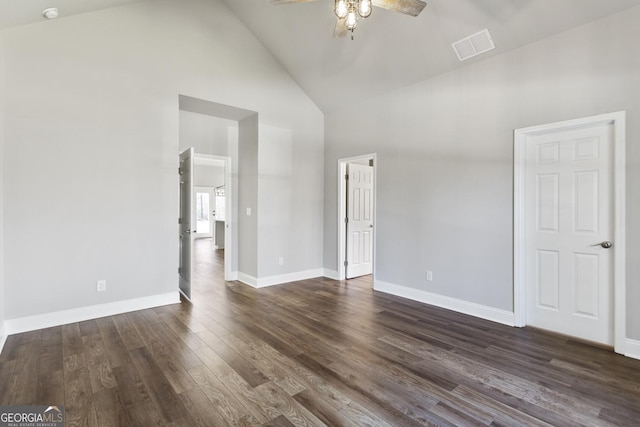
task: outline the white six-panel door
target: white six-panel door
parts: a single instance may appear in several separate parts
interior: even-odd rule
[[[613,344],[613,313],[612,250],[599,243],[613,241],[612,212],[612,164],[613,134],[610,122],[587,127],[559,130],[528,137],[526,148],[525,254],[526,324],[605,344]]]
[[[373,240],[373,183],[374,175],[372,166],[350,163],[347,167],[348,178],[347,183],[347,258],[346,277],[351,278],[372,274]]]

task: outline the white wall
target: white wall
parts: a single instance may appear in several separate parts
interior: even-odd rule
[[[238,171],[239,177],[238,190],[238,235],[239,257],[239,272],[254,278],[258,277],[257,267],[258,261],[258,217],[260,213],[257,205],[258,195],[258,144],[254,143],[258,139],[259,131],[259,121],[257,113],[239,122],[238,145],[239,160]]]
[[[322,251],[323,232],[321,228],[313,227],[309,225],[323,220],[323,206],[316,203],[319,195],[323,201],[323,165],[324,147],[319,145],[308,149],[311,155],[306,157],[300,155],[301,147],[295,143],[296,131],[273,125],[261,125],[260,130],[259,159],[259,189],[258,193],[260,238],[258,244],[259,261],[258,270],[260,277],[278,276],[295,271],[291,266],[299,266],[299,271],[309,271],[323,267],[310,262],[323,256]],[[317,242],[317,245],[308,245],[303,242]],[[278,258],[283,258],[283,266],[279,265]]]
[[[635,43],[640,39],[640,8],[635,8],[522,48],[388,94],[347,106],[326,116],[325,191],[325,267],[336,271],[336,182],[338,158],[374,152],[378,153],[377,238],[376,279],[509,311],[513,308],[512,230],[513,188],[513,129],[620,110],[627,110],[628,165],[627,284],[628,337],[640,339],[640,231],[640,145],[636,143],[640,134],[640,60]],[[425,270],[434,271],[434,281],[427,286]]]
[[[4,131],[7,180],[4,185],[5,217],[5,293],[8,319],[174,291],[177,287],[177,249],[179,118],[178,93],[260,112],[260,121],[292,130],[296,160],[309,163],[323,144],[323,115],[258,42],[218,0],[155,0],[11,29],[3,30],[5,126]],[[298,171],[294,179],[315,185],[309,203],[320,211],[322,204],[322,185],[316,181],[323,167],[319,163],[314,169]],[[316,252],[322,240],[299,242],[307,255],[294,270],[323,264]],[[322,222],[314,216],[298,219],[311,229],[322,230]],[[107,292],[98,294],[95,289],[96,279],[107,279]],[[287,231],[293,236],[299,231],[293,228]]]
[[[2,39],[0,36],[0,351],[1,351],[6,337],[5,330],[5,306],[6,302],[4,288],[5,288],[4,279],[5,274],[4,263],[4,211],[5,207],[4,200],[4,161],[5,163],[3,131],[4,125],[4,116],[3,112],[4,108],[4,65],[2,43]]]
[[[184,151],[190,147],[194,147],[195,152],[201,154],[207,154],[221,156],[233,156],[233,150],[229,148],[237,146],[237,133],[238,121],[216,117],[209,115],[180,110],[179,115],[179,139],[180,151]]]
[[[199,187],[218,187],[224,185],[225,173],[224,167],[219,166],[205,165],[194,165],[194,186]]]

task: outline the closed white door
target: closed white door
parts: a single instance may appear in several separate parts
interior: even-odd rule
[[[528,136],[526,152],[525,250],[526,324],[608,345],[613,344],[613,290],[612,267],[613,235],[612,218],[612,172],[613,130],[611,124],[604,123],[582,127],[558,130],[542,134]]]
[[[347,216],[346,220],[347,240],[347,246],[346,250],[347,256],[346,277],[351,278],[372,274],[373,238],[373,167],[359,164],[347,164]]]
[[[193,236],[195,232],[192,222],[193,171],[194,149],[190,148],[179,155],[180,165],[179,169],[180,185],[179,249],[179,290],[187,299],[191,299],[191,283],[192,261]]]

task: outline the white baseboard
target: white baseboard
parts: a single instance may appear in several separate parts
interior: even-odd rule
[[[262,288],[292,282],[314,278],[323,276],[323,269],[312,269],[314,270],[309,270],[273,276],[258,278],[239,272],[238,275],[238,280],[246,284],[255,288]]]
[[[636,359],[640,360],[640,341],[635,340],[631,339],[627,339],[626,338],[624,355],[627,357]]]
[[[237,272],[237,280],[243,283],[252,287],[257,288],[257,278],[241,272]]]
[[[25,332],[72,323],[114,315],[166,305],[180,303],[179,292],[174,290],[174,292],[96,305],[25,317],[5,320],[5,329],[7,335]]]
[[[376,280],[374,283],[374,290],[421,302],[465,314],[514,327],[515,321],[514,313],[509,311],[495,308],[454,298],[417,289]]]
[[[323,271],[323,276],[329,278],[329,279],[338,280],[339,275],[338,271],[333,270],[324,268]]]
[[[6,329],[5,325],[3,323],[3,325],[0,329],[0,354],[1,354],[5,343],[6,343],[7,336]]]

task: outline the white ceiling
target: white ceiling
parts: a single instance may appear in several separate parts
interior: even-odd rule
[[[419,17],[412,17],[376,8],[368,19],[360,21],[353,41],[348,37],[337,39],[332,38],[335,19],[332,10],[334,0],[319,0],[305,3],[273,6],[266,0],[222,0],[264,45],[322,110],[326,112],[347,104],[350,99],[361,99],[414,83],[499,53],[505,52],[577,26],[640,4],[639,0],[427,0],[428,5]],[[42,21],[41,11],[47,7],[58,6],[62,17],[139,1],[154,0],[0,0],[0,29]],[[451,43],[485,28],[489,29],[496,45],[495,50],[463,63],[459,62],[451,47]]]
[[[334,0],[320,0],[301,4],[270,5],[268,0],[223,0],[264,45],[322,110],[326,112],[349,103],[349,99],[360,99],[408,85],[487,57],[513,49],[594,20],[640,4],[640,0],[427,0],[427,6],[418,17],[412,17],[374,7],[372,15],[358,24],[353,42],[349,37],[332,39],[335,20],[332,10]],[[450,44],[485,28],[489,29],[496,45],[495,50],[460,64]]]
[[[60,14],[60,18],[73,15],[140,1],[143,0],[0,0],[0,29],[4,29],[9,27],[33,23],[46,20],[41,14],[44,9],[51,7],[58,7]]]

